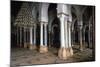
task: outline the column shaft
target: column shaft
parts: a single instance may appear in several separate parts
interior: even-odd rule
[[[40,35],[40,45],[43,46],[43,23],[41,23],[40,29],[41,27],[40,32],[41,32]]]
[[[36,25],[34,25],[34,45],[36,45]]]
[[[51,33],[49,31],[49,47],[51,47]]]
[[[88,35],[88,49],[90,47],[91,43],[91,33],[90,28],[90,24],[89,22],[89,26]]]
[[[45,37],[45,46],[47,46],[47,23],[45,23],[44,25],[44,29],[45,35],[44,33]]]
[[[86,44],[85,41],[85,27],[83,30],[83,36],[84,46]]]
[[[68,47],[69,45],[69,44],[68,41],[69,43],[68,39],[69,41],[68,35],[71,34],[67,32],[69,32],[68,28],[67,24],[68,26],[68,21],[70,16],[67,16],[67,14],[70,15],[68,13],[70,12],[67,10],[70,10],[68,6],[63,4],[58,4],[57,6],[57,10],[58,16],[60,19],[60,30],[61,42],[61,46],[58,52],[58,57],[61,59],[65,60],[69,57],[73,55],[71,53],[72,51],[70,50],[73,50]]]
[[[66,18],[65,27],[65,40],[66,48],[68,48],[68,25],[67,20]]]
[[[79,31],[79,40],[78,38],[80,45],[80,49],[82,52],[83,48],[83,44],[82,46],[83,42],[82,44],[83,41],[83,38],[82,33],[83,35],[82,31],[83,27],[83,20],[81,15],[79,15],[78,19]]]
[[[80,50],[83,50],[82,39],[82,29],[80,29],[79,32],[80,44]]]
[[[33,43],[32,40],[33,42],[33,37],[32,32],[33,28],[31,26],[30,28],[30,42],[31,46]]]
[[[71,33],[70,26],[70,22],[69,24],[69,29],[68,27],[69,35],[69,41],[68,39],[69,43],[69,47],[71,47]]]
[[[44,31],[44,35],[43,35],[43,23],[41,23],[41,39],[40,39],[40,53],[45,53],[48,52],[48,48],[47,48],[47,41],[46,41],[47,40],[47,29],[46,29],[46,26],[44,26],[44,29],[45,31]],[[43,41],[45,39],[45,45],[43,45]],[[46,35],[44,36],[44,35]],[[44,38],[43,37],[44,37]]]
[[[26,27],[24,27],[24,48],[27,48],[27,33],[26,35],[27,31],[26,33]]]
[[[20,48],[22,45],[22,28],[20,26]]]
[[[65,38],[64,34],[65,36],[64,32],[65,34],[64,25],[64,15],[62,15],[62,17],[60,19],[60,23],[61,27],[60,25],[61,32],[60,30],[61,36],[60,34],[61,38],[61,47],[64,47],[65,49]]]
[[[24,43],[26,43],[26,28],[24,26]]]

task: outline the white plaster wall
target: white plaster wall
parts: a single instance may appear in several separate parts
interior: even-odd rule
[[[67,4],[58,4],[57,7],[57,13],[64,13],[68,15],[67,17],[68,21],[72,22],[72,18],[71,9],[71,5]]]
[[[67,8],[66,4],[57,4],[57,13],[62,13],[62,12],[66,14],[68,14],[68,6]]]
[[[41,2],[40,6],[39,10],[40,8],[39,13],[39,21],[49,22],[48,21],[48,8],[49,4],[47,3],[42,3]]]
[[[67,5],[68,9],[69,18],[67,19],[71,22],[72,22],[72,18],[71,9],[71,5]]]

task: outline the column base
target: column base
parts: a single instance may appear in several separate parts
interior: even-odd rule
[[[83,46],[81,46],[79,47],[80,51],[83,51]]]
[[[27,48],[30,48],[31,43],[30,45],[30,43],[25,43],[27,44]]]
[[[58,57],[63,60],[66,60],[67,59],[73,55],[73,51],[72,48],[60,48],[58,53]]]
[[[83,48],[80,48],[80,51],[83,51]]]
[[[70,55],[71,56],[73,56],[73,51],[72,46],[70,49],[69,47]]]
[[[40,46],[40,51],[39,49],[40,53],[44,53],[48,52],[48,47],[44,46]]]
[[[24,48],[27,48],[27,43],[24,43]]]
[[[31,50],[36,49],[36,46],[32,44],[30,44],[29,49]]]

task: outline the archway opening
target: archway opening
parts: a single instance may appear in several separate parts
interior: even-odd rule
[[[51,37],[52,35],[51,39],[52,37],[52,45],[50,46],[57,48],[61,47],[60,46],[60,21],[57,17],[53,20],[52,25],[51,27],[52,29]]]
[[[57,17],[57,11],[56,7],[57,9],[57,4],[53,3],[51,5],[51,2],[48,8],[48,16],[49,20],[48,25],[49,33],[49,37],[48,41],[50,42],[48,42],[51,47],[58,48],[60,47],[60,21]]]

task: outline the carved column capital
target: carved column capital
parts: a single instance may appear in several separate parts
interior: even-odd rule
[[[57,13],[57,17],[59,18],[63,16],[63,15],[67,18],[69,15],[65,13],[61,12],[59,13]]]

